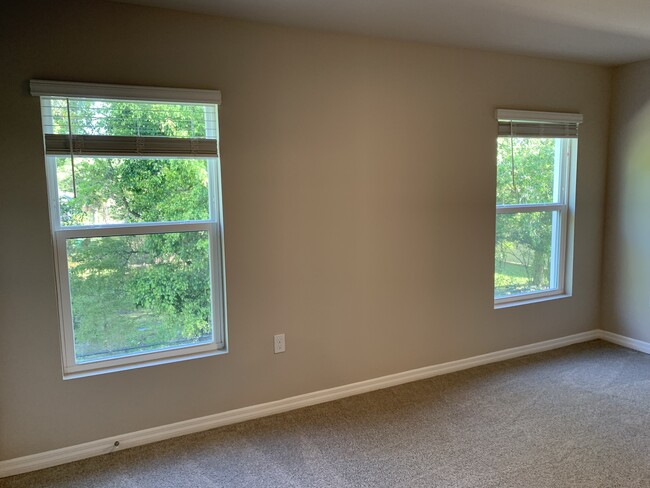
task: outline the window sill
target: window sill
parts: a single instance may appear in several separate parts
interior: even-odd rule
[[[572,295],[568,293],[559,293],[561,294],[550,295],[538,297],[531,297],[529,298],[523,297],[517,300],[507,302],[495,303],[494,310],[508,308],[537,303],[561,299],[570,298]]]
[[[224,348],[220,349],[180,356],[175,356],[147,361],[143,361],[135,363],[120,365],[74,372],[64,373],[62,378],[66,380],[101,375],[109,373],[124,371],[143,368],[153,366],[173,363],[214,356],[222,355],[227,353],[229,349]]]

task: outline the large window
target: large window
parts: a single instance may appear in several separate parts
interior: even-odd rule
[[[42,114],[51,220],[57,267],[64,373],[65,377],[203,356],[225,349],[225,291],[222,244],[217,109],[220,92],[31,81],[32,94],[40,96]]]
[[[572,114],[498,110],[496,236],[494,290],[495,306],[568,294],[567,269],[570,230],[569,223],[572,219],[572,183],[571,178],[577,157],[578,125],[582,120],[582,115]]]

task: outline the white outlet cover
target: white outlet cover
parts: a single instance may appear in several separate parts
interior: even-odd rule
[[[274,336],[274,352],[276,353],[280,353],[285,352],[285,334],[278,334]]]

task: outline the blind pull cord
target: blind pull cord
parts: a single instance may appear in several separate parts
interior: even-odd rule
[[[136,151],[137,155],[141,155],[142,154],[145,147],[145,145],[144,141],[141,136],[140,123],[140,118],[136,119],[136,128],[137,132],[136,141]]]
[[[74,155],[73,144],[73,138],[71,124],[71,118],[70,105],[69,98],[66,98],[67,114],[68,121],[69,141],[71,164],[72,179],[73,191],[74,198],[77,198],[76,182],[75,173]]]
[[[515,172],[514,148],[514,134],[513,123],[514,122],[510,121],[510,133],[511,131],[510,137],[511,173],[513,189],[516,198],[518,203],[522,203],[519,200],[519,194],[516,183]]]

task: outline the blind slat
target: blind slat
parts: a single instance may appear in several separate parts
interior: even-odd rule
[[[503,137],[553,138],[578,138],[578,126],[583,120],[582,114],[572,113],[545,112],[503,109],[499,109],[495,111],[498,122],[498,136]]]
[[[526,122],[498,120],[498,135],[501,137],[513,137],[568,138],[574,138],[578,137],[578,124],[574,123],[552,123]]]
[[[148,156],[171,157],[218,157],[217,139],[179,138],[161,137],[127,136],[70,135],[64,134],[45,134],[45,149],[47,155],[67,155],[106,156],[116,156],[137,157]]]

